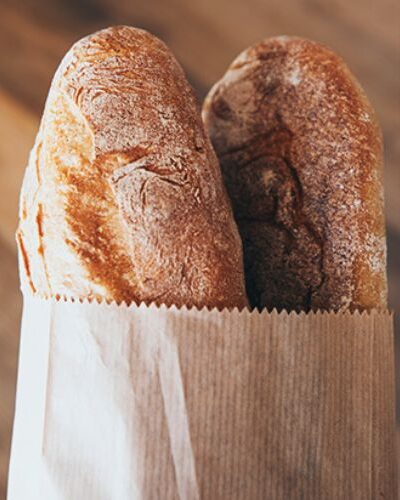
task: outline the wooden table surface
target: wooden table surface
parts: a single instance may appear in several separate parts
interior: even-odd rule
[[[384,133],[386,153],[385,183],[389,255],[390,302],[393,309],[400,306],[400,133],[399,91],[400,87],[400,1],[392,0],[301,0],[294,2],[283,0],[205,0],[199,1],[177,0],[121,0],[117,1],[105,0],[2,0],[0,4],[0,376],[0,498],[4,498],[13,412],[21,301],[18,286],[14,233],[17,222],[18,193],[29,150],[32,146],[50,81],[60,59],[72,43],[84,35],[111,24],[128,24],[148,29],[163,39],[176,54],[201,99],[214,81],[218,79],[238,52],[263,37],[280,34],[296,34],[320,41],[330,46],[343,56],[364,87],[380,117]]]

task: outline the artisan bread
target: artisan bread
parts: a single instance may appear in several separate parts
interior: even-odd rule
[[[302,38],[278,37],[265,40],[243,52],[232,64],[224,76],[211,90],[204,103],[203,118],[220,161],[225,181],[244,245],[246,283],[249,299],[252,306],[293,310],[332,310],[385,308],[387,294],[386,271],[386,250],[383,205],[381,132],[375,114],[362,89],[341,58],[325,47]]]
[[[122,26],[103,30],[79,41],[68,52],[57,71],[51,86],[36,142],[29,160],[21,195],[19,228],[17,234],[23,283],[35,293],[122,301],[151,302],[202,307],[244,307],[246,303],[241,242],[222,180],[217,160],[204,129],[194,94],[174,56],[161,41],[143,30]]]

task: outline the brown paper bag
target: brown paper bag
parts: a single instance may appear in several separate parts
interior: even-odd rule
[[[16,410],[9,481],[9,500],[246,499],[395,499],[394,432],[394,382],[392,317],[389,313],[339,314],[322,313],[310,314],[193,310],[140,305],[127,306],[48,300],[25,296],[22,330]]]

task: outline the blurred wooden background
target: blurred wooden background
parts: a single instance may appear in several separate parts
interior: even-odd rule
[[[300,0],[293,2],[286,0],[120,0],[1,0],[0,9],[0,498],[4,498],[13,412],[21,301],[18,286],[14,233],[17,222],[18,193],[29,150],[32,146],[51,78],[61,58],[73,42],[84,35],[111,24],[127,24],[148,29],[163,39],[176,54],[201,99],[214,81],[220,77],[229,63],[242,49],[264,37],[280,34],[294,34],[308,37],[327,44],[343,56],[364,87],[380,117],[385,138],[386,156],[385,182],[389,252],[390,306],[400,311],[400,102],[400,2],[396,0]]]

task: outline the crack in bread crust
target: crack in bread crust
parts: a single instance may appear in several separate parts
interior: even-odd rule
[[[278,114],[276,115],[278,126],[254,138],[242,147],[226,151],[222,156],[222,167],[227,187],[235,209],[235,217],[241,233],[246,235],[246,225],[253,223],[262,223],[264,232],[269,233],[268,226],[272,227],[272,235],[276,229],[279,233],[278,238],[283,240],[282,257],[283,264],[279,277],[276,269],[267,272],[268,267],[261,256],[266,250],[254,240],[245,245],[245,249],[252,243],[255,247],[253,252],[245,252],[245,264],[247,292],[252,305],[261,308],[265,305],[263,291],[264,282],[269,282],[269,293],[274,295],[274,307],[281,308],[287,307],[287,302],[280,301],[281,287],[291,288],[290,282],[295,282],[302,269],[290,269],[289,264],[291,259],[299,250],[300,238],[307,241],[308,246],[316,249],[312,261],[307,262],[309,279],[305,279],[302,295],[295,300],[301,303],[301,309],[307,311],[311,309],[312,296],[322,285],[324,280],[323,257],[324,246],[322,237],[318,233],[303,211],[303,191],[300,179],[290,157],[290,152],[293,134],[283,122],[282,117]],[[269,210],[259,216],[251,210],[251,204],[260,192],[265,193],[273,203]],[[258,176],[251,179],[250,183],[241,183],[240,174],[244,168],[259,172]],[[260,199],[256,202],[265,208],[269,203]],[[261,276],[263,287],[257,285]],[[271,292],[275,282],[277,290]],[[255,266],[254,253],[257,257],[257,265]],[[235,173],[239,173],[239,177],[234,177]],[[269,260],[271,256],[267,255],[265,259]],[[267,306],[272,307],[272,302]]]

